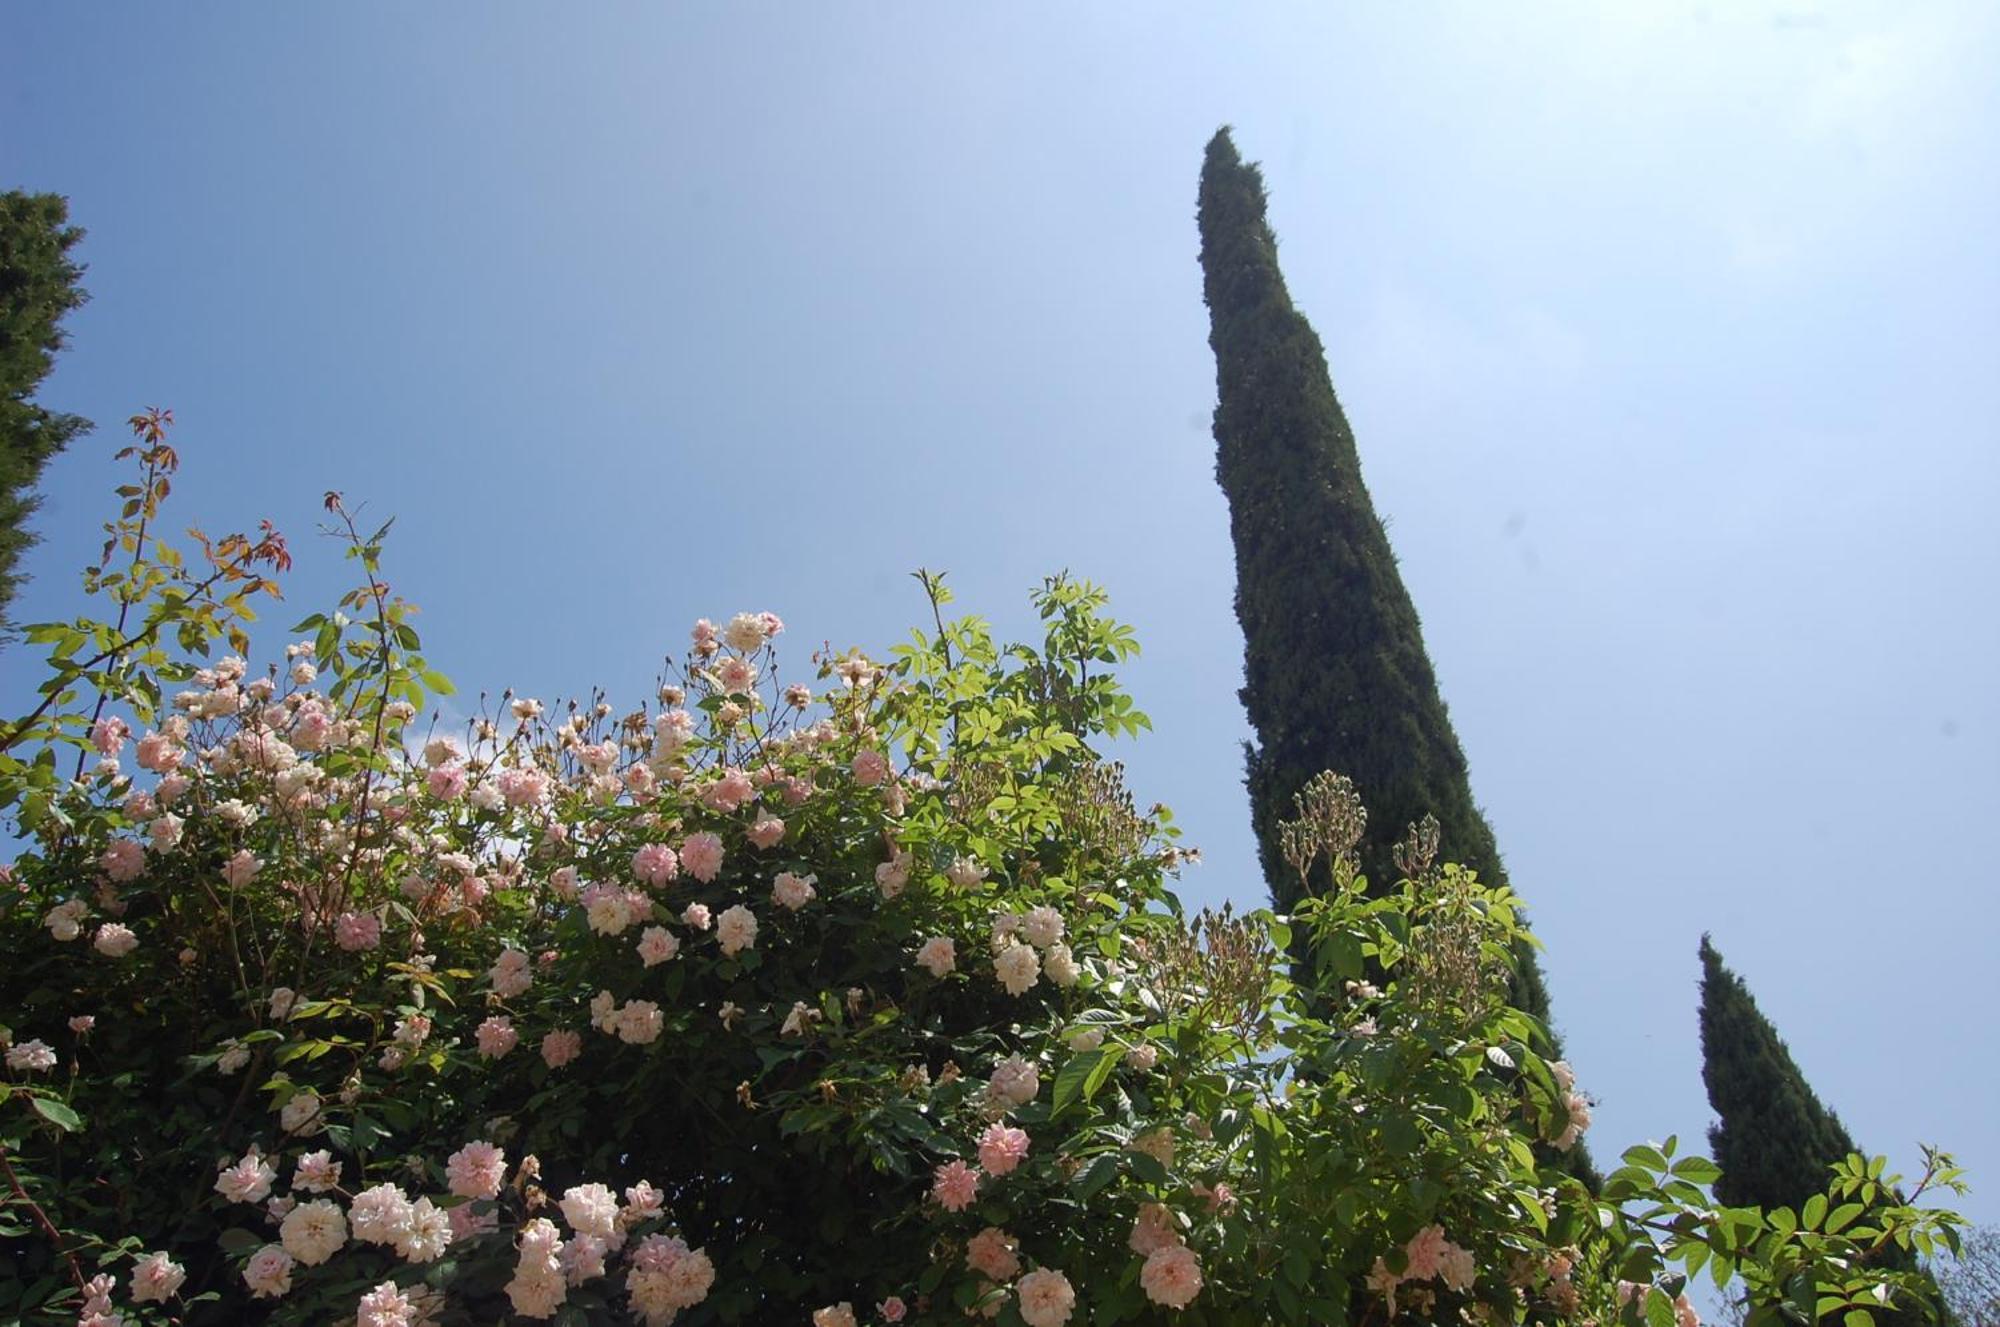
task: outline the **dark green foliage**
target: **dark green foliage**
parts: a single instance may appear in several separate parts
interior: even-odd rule
[[[68,256],[84,232],[67,224],[67,201],[58,195],[11,192],[0,194],[0,623],[19,583],[15,564],[34,538],[24,526],[38,503],[31,490],[45,462],[91,424],[78,416],[54,412],[31,401],[65,339],[59,322],[88,298],[78,285],[83,269]]]
[[[1832,1165],[1856,1148],[1842,1124],[1815,1097],[1771,1023],[1762,1015],[1741,979],[1727,969],[1706,935],[1699,946],[1703,968],[1700,1014],[1704,1085],[1719,1122],[1710,1129],[1711,1154],[1724,1173],[1715,1185],[1716,1196],[1729,1205],[1798,1206],[1810,1195],[1825,1190]]]
[[[1247,778],[1262,866],[1278,908],[1292,907],[1304,888],[1279,853],[1278,822],[1293,815],[1293,797],[1311,776],[1329,769],[1352,778],[1372,820],[1360,850],[1362,870],[1380,887],[1400,878],[1391,851],[1410,825],[1431,814],[1440,824],[1443,855],[1497,884],[1505,879],[1492,831],[1472,799],[1465,758],[1450,725],[1412,604],[1361,475],[1354,438],[1331,385],[1321,341],[1291,301],[1278,265],[1260,171],[1241,160],[1226,128],[1208,146],[1200,191],[1201,262],[1217,367],[1217,476],[1229,500],[1238,579],[1236,611],[1246,639],[1246,682],[1240,694],[1257,738],[1247,749]],[[1514,1002],[1546,1024],[1548,996],[1532,951],[1519,958]]]

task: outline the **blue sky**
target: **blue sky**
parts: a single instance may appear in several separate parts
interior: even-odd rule
[[[22,619],[72,612],[126,415],[156,402],[178,412],[183,517],[218,529],[273,518],[301,551],[292,616],[327,603],[342,566],[311,533],[326,488],[399,518],[390,563],[438,661],[464,688],[640,695],[694,618],[768,607],[786,617],[800,676],[816,643],[886,648],[923,614],[911,568],[948,568],[964,606],[1025,632],[1027,589],[1062,567],[1104,583],[1147,647],[1128,681],[1159,730],[1125,752],[1138,795],[1171,803],[1209,860],[1186,884],[1195,901],[1261,899],[1246,821],[1232,560],[1207,423],[1214,397],[1193,217],[1202,144],[1225,121],[1265,169],[1291,290],[1320,332],[1485,806],[1544,939],[1556,1013],[1598,1112],[1599,1149],[1706,1128],[1695,1021],[1696,939],[1708,929],[1858,1139],[1910,1166],[1918,1139],[1951,1145],[1985,1183],[1966,1208],[2000,1220],[1996,933],[1988,838],[1999,818],[2000,374],[1999,14],[1981,4],[1510,6],[47,5],[15,8],[0,56],[0,183],[69,194],[94,295],[44,398],[102,425],[51,467]]]

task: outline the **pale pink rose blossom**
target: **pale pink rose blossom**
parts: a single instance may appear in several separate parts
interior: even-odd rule
[[[648,1044],[660,1037],[664,1024],[663,1012],[655,1002],[635,1000],[627,1003],[618,1013],[615,1031],[620,1040],[629,1044]]]
[[[333,1159],[329,1150],[322,1149],[302,1155],[297,1161],[291,1186],[296,1190],[307,1192],[328,1192],[337,1187],[343,1164]]]
[[[812,1327],[857,1327],[857,1320],[850,1302],[843,1301],[838,1304],[824,1307],[814,1311],[812,1315]]]
[[[1016,942],[1007,944],[994,958],[994,974],[1010,995],[1021,996],[1038,981],[1040,967],[1039,960],[1032,946]]]
[[[412,1327],[416,1320],[416,1307],[393,1282],[383,1282],[361,1296],[356,1308],[355,1327]]]
[[[414,1217],[414,1206],[397,1185],[383,1182],[362,1190],[354,1196],[350,1204],[349,1217],[353,1238],[360,1242],[395,1246],[407,1237]]]
[[[742,769],[731,767],[724,770],[720,778],[705,790],[702,797],[703,804],[712,810],[722,813],[732,813],[748,802],[754,794],[754,787],[748,775]]]
[[[969,889],[977,886],[990,873],[973,858],[961,857],[955,859],[946,870],[945,874],[950,883],[962,889]]]
[[[381,942],[382,926],[379,916],[371,912],[345,912],[335,921],[334,936],[337,946],[346,952],[361,952],[375,949]]]
[[[902,893],[908,883],[912,859],[910,853],[899,850],[886,862],[877,865],[875,869],[875,880],[884,899],[894,899]]]
[[[1043,958],[1043,971],[1050,981],[1062,989],[1074,986],[1081,976],[1081,970],[1068,946],[1060,942],[1050,946]]]
[[[475,1238],[498,1229],[498,1213],[493,1211],[477,1212],[471,1203],[454,1205],[446,1210],[451,1240],[455,1243]]]
[[[500,1185],[506,1182],[506,1152],[483,1139],[474,1139],[453,1153],[444,1165],[444,1181],[458,1197],[500,1197]]]
[[[1067,1277],[1055,1269],[1042,1268],[1031,1272],[1021,1278],[1016,1287],[1020,1314],[1027,1327],[1063,1327],[1073,1313],[1077,1296]]]
[[[562,1196],[559,1205],[565,1219],[575,1232],[608,1239],[616,1233],[618,1206],[615,1193],[602,1183],[589,1183],[569,1188]]]
[[[1476,1266],[1473,1254],[1469,1250],[1447,1241],[1440,1253],[1438,1261],[1438,1277],[1448,1289],[1460,1293],[1470,1290],[1476,1276]]]
[[[783,840],[786,828],[785,822],[777,817],[765,815],[753,823],[746,832],[747,839],[759,850],[767,850]]]
[[[409,1223],[394,1245],[399,1255],[412,1264],[435,1261],[448,1249],[453,1237],[451,1221],[448,1212],[437,1207],[428,1197],[416,1200],[411,1206]]]
[[[242,1278],[254,1298],[280,1298],[291,1290],[291,1274],[295,1263],[293,1257],[279,1245],[271,1244],[263,1247],[248,1260],[242,1272]]]
[[[1176,1244],[1157,1250],[1147,1257],[1140,1276],[1142,1289],[1153,1302],[1176,1310],[1186,1307],[1198,1295],[1203,1283],[1199,1260],[1192,1250],[1183,1245]]]
[[[716,922],[716,931],[720,948],[725,955],[732,956],[745,949],[754,947],[758,929],[757,919],[750,909],[740,904],[733,906],[721,913]]]
[[[49,928],[52,938],[60,942],[69,942],[78,938],[82,930],[81,922],[87,914],[88,906],[82,899],[71,898],[51,909],[44,919],[44,925]]]
[[[524,993],[531,985],[533,980],[528,956],[524,951],[508,948],[503,950],[488,972],[495,993],[503,998],[510,998]]]
[[[173,1261],[165,1251],[150,1252],[138,1260],[133,1270],[131,1297],[135,1303],[154,1302],[165,1302],[176,1294],[185,1280],[185,1268]]]
[[[635,876],[643,883],[656,887],[676,879],[679,871],[679,859],[672,849],[664,843],[648,843],[639,848],[633,855],[633,868]]]
[[[240,849],[230,857],[223,867],[221,872],[224,883],[233,888],[242,888],[255,880],[263,865],[262,861],[246,849]]]
[[[488,1016],[479,1024],[475,1032],[478,1053],[482,1058],[496,1059],[506,1056],[518,1043],[520,1035],[506,1016]]]
[[[1423,1281],[1431,1279],[1437,1275],[1447,1241],[1441,1226],[1433,1224],[1418,1231],[1406,1244],[1407,1265],[1403,1277],[1410,1281]]]
[[[1019,1241],[1000,1228],[988,1226],[967,1241],[966,1260],[969,1267],[996,1282],[1009,1281],[1020,1272],[1021,1265],[1017,1252]]]
[[[118,839],[111,842],[99,858],[99,866],[112,881],[121,883],[132,881],[144,872],[146,863],[144,848],[134,839]]]
[[[889,761],[881,752],[870,749],[859,752],[851,761],[851,771],[857,783],[863,787],[874,787],[879,785],[889,776],[891,769]]]
[[[658,1216],[663,1212],[666,1194],[647,1181],[641,1180],[636,1185],[626,1188],[624,1192],[625,1202],[620,1211],[620,1228],[628,1228]]]
[[[692,930],[705,933],[711,926],[711,911],[705,904],[691,903],[683,910],[681,921]]]
[[[715,667],[714,675],[724,693],[731,695],[745,695],[755,687],[757,679],[757,668],[746,659],[736,656],[726,656]]]
[[[1063,916],[1054,908],[1044,904],[1031,909],[1023,917],[1020,930],[1023,936],[1039,949],[1046,949],[1060,942],[1064,937],[1065,927]]]
[[[907,1304],[899,1296],[891,1296],[876,1306],[877,1310],[887,1323],[893,1324],[901,1322],[907,1312]]]
[[[978,1188],[979,1174],[965,1164],[964,1160],[953,1160],[937,1168],[934,1177],[932,1193],[942,1207],[949,1212],[962,1211],[971,1205]]]
[[[1159,1056],[1158,1048],[1150,1043],[1142,1043],[1127,1049],[1124,1055],[1124,1061],[1128,1066],[1141,1071],[1149,1071],[1156,1066]]]
[[[679,941],[662,926],[650,926],[643,931],[636,950],[646,968],[674,959],[679,949]]]
[[[546,1034],[541,1044],[541,1054],[546,1064],[552,1069],[561,1068],[577,1059],[581,1052],[582,1042],[580,1034],[572,1030],[555,1030]]]
[[[955,942],[949,937],[936,936],[927,940],[919,949],[915,961],[935,978],[941,978],[955,969]]]
[[[325,1122],[322,1114],[323,1102],[317,1093],[309,1089],[296,1091],[285,1103],[280,1112],[280,1125],[285,1132],[308,1136],[314,1135],[324,1130]]]
[[[536,767],[502,769],[495,778],[496,785],[506,806],[518,809],[539,806],[546,798],[550,782],[547,774]]]
[[[280,1240],[284,1249],[301,1265],[316,1266],[325,1262],[348,1241],[346,1221],[338,1205],[330,1199],[317,1199],[297,1205],[283,1219],[280,1226]]]
[[[68,1027],[75,1034],[80,1036],[85,1035],[93,1030],[95,1022],[95,1015],[77,1015],[68,1019]]]
[[[1030,1137],[1024,1130],[996,1122],[987,1127],[978,1142],[978,1155],[980,1166],[993,1175],[1005,1175],[1011,1173],[1027,1155],[1030,1149]]]
[[[790,872],[780,872],[775,879],[771,893],[773,902],[789,911],[796,911],[802,908],[815,897],[816,875],[801,876]]]
[[[720,838],[713,833],[704,831],[690,836],[685,840],[680,851],[680,862],[694,878],[703,883],[712,882],[720,871],[724,858],[724,850]]]
[[[271,1194],[272,1185],[277,1177],[275,1171],[259,1153],[251,1152],[221,1172],[213,1189],[231,1203],[260,1203]]]
[[[101,755],[114,758],[121,752],[131,732],[129,725],[121,718],[113,716],[98,719],[90,728],[90,739],[94,749]]]
[[[1170,1209],[1158,1202],[1149,1202],[1142,1205],[1128,1237],[1128,1247],[1142,1256],[1148,1256],[1160,1249],[1182,1242],[1176,1218]]]
[[[57,1058],[52,1048],[39,1039],[33,1039],[8,1048],[4,1059],[10,1069],[27,1072],[46,1072],[55,1066]]]
[[[170,739],[156,732],[148,732],[139,740],[136,757],[140,766],[155,773],[166,774],[178,767],[184,756],[182,748]]]
[[[424,763],[431,768],[438,768],[463,761],[465,752],[461,744],[454,737],[439,735],[429,739],[423,749]]]
[[[997,1065],[989,1081],[988,1095],[997,1104],[1006,1108],[1020,1107],[1035,1099],[1039,1092],[1039,1075],[1035,1066],[1018,1055],[1011,1055]]]
[[[451,764],[429,770],[425,777],[426,788],[432,797],[442,801],[454,801],[464,796],[469,787],[469,778],[466,770],[461,765]]]

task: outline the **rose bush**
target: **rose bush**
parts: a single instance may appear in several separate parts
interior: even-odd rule
[[[1513,896],[1440,861],[1434,829],[1412,826],[1395,889],[1370,889],[1351,864],[1364,816],[1350,786],[1328,775],[1305,792],[1286,838],[1295,869],[1335,883],[1297,916],[1185,915],[1169,886],[1187,856],[1164,808],[1139,809],[1103,747],[1147,726],[1109,670],[1137,647],[1091,585],[1054,577],[1035,595],[1045,639],[1002,648],[927,575],[934,625],[885,657],[819,656],[811,682],[782,673],[770,612],[701,623],[647,705],[549,704],[507,693],[459,733],[438,730],[425,705],[446,688],[379,572],[384,530],[366,536],[328,495],[360,583],[261,666],[243,624],[289,558],[275,531],[175,550],[158,533],[175,458],[159,413],[135,420],[142,473],[87,584],[116,614],[28,629],[50,652],[39,703],[0,733],[0,799],[18,822],[18,853],[1,892],[0,1319],[118,1323],[814,1322],[1205,1323],[1446,1321],[1689,1324],[1688,1277],[1743,1286],[1761,1317],[1868,1319],[1869,1308],[1920,1291],[1868,1259],[1889,1242],[1926,1251],[1955,1239],[1956,1217],[1905,1199],[1879,1161],[1857,1159],[1800,1213],[1715,1208],[1708,1161],[1642,1145],[1595,1195],[1537,1160],[1589,1127],[1588,1103],[1530,1020],[1504,1003],[1508,956],[1526,936]],[[1335,989],[1297,991],[1282,958],[1301,939]],[[1917,1193],[1959,1179],[1935,1154]]]

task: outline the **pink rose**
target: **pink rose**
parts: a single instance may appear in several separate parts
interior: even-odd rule
[[[554,1030],[545,1035],[541,1044],[541,1054],[546,1064],[552,1069],[560,1068],[574,1061],[581,1054],[582,1042],[580,1034],[572,1030]]]
[[[980,1137],[977,1150],[981,1168],[995,1175],[1004,1175],[1013,1172],[1030,1151],[1030,1137],[1024,1130],[997,1122],[990,1125]]]
[[[336,943],[343,951],[356,952],[371,950],[379,946],[382,930],[380,918],[373,913],[344,912],[337,920],[334,933]]]
[[[954,1160],[937,1168],[934,1176],[933,1195],[946,1211],[959,1212],[970,1206],[976,1194],[980,1176],[962,1160]]]
[[[680,851],[681,862],[695,879],[704,883],[712,882],[718,874],[724,859],[723,845],[719,837],[711,832],[701,832],[688,837]]]
[[[633,855],[633,870],[638,879],[646,884],[657,887],[675,879],[679,872],[679,861],[672,848],[660,843],[649,843],[638,849]]]

